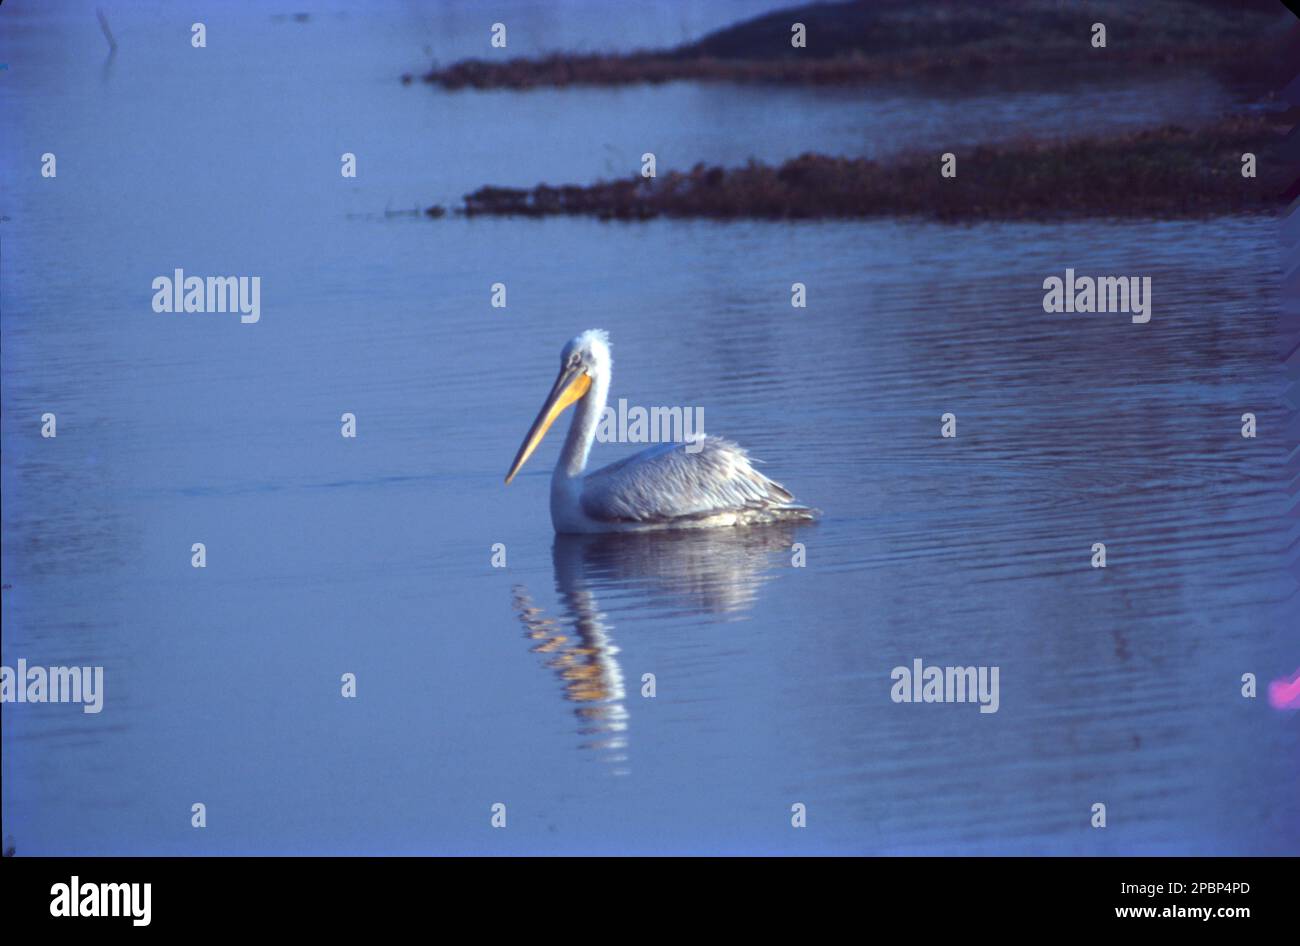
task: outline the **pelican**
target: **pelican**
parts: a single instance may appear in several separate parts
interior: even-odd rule
[[[560,372],[539,414],[526,435],[504,481],[509,484],[540,443],[550,427],[569,406],[578,405],[551,481],[550,510],[555,531],[564,535],[743,525],[784,520],[811,520],[817,512],[796,502],[786,488],[755,470],[745,450],[726,439],[702,435],[694,443],[661,443],[589,474],[586,464],[608,396],[612,364],[607,333],[593,328],[573,338],[562,348]]]

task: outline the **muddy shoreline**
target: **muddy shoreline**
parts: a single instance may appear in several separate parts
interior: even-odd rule
[[[608,54],[566,53],[517,58],[504,50],[430,69],[420,79],[448,90],[621,85],[685,80],[803,84],[852,84],[887,78],[949,74],[964,80],[973,74],[1036,68],[1066,69],[1163,67],[1184,65],[1225,68],[1244,78],[1267,80],[1277,57],[1268,51],[1279,38],[1275,26],[1282,5],[1256,0],[1144,0],[1143,5],[1098,3],[1071,10],[1052,0],[991,0],[978,4],[956,0],[938,0],[921,8],[905,0],[875,0],[867,3],[817,3],[774,12],[714,32],[697,41],[672,48]],[[792,46],[792,24],[805,26],[805,46]],[[1094,46],[1093,23],[1105,24],[1105,46]]]
[[[826,219],[886,216],[920,216],[950,221],[1108,216],[1177,218],[1221,213],[1274,212],[1283,205],[1284,184],[1273,169],[1285,126],[1263,115],[1237,117],[1192,130],[1173,126],[1110,137],[1044,141],[1027,140],[955,150],[956,177],[943,177],[939,153],[910,153],[884,161],[806,154],[775,166],[753,161],[734,169],[700,164],[687,171],[668,171],[654,178],[631,177],[588,184],[518,188],[487,186],[467,195],[458,213],[467,216],[589,216],[611,220],[647,220],[659,217],[731,219]],[[1243,153],[1255,153],[1258,177],[1243,177]],[[440,215],[443,208],[429,208],[429,215]]]

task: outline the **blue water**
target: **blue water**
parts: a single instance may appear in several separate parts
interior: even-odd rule
[[[1277,225],[1263,218],[951,226],[913,221],[761,223],[423,218],[393,212],[456,200],[478,185],[580,182],[628,174],[653,150],[661,169],[817,152],[865,154],[1212,118],[1231,103],[1210,77],[1186,72],[1100,78],[1056,90],[888,85],[836,91],[721,85],[450,93],[396,77],[486,50],[489,22],[508,22],[511,54],[672,44],[780,3],[609,5],[592,1],[553,9],[528,4],[328,6],[207,10],[208,48],[189,47],[189,13],[102,3],[120,48],[110,59],[89,2],[1,13],[0,362],[3,368],[3,664],[104,666],[105,711],[33,704],[3,707],[3,833],[19,854],[573,852],[1295,853],[1300,847],[1298,720],[1239,694],[1243,672],[1273,680],[1300,664],[1279,558],[1281,441],[1275,364]],[[590,326],[612,334],[615,396],[633,404],[702,406],[708,430],[741,441],[824,520],[811,526],[593,540],[555,539],[547,513],[548,477],[562,438],[552,435],[509,489],[500,481],[552,380],[563,341]],[[262,319],[153,313],[151,279],[174,270],[262,276]],[[1043,313],[1041,280],[1065,271],[1152,276],[1152,319]],[[892,703],[890,671],[919,657],[929,664],[999,666],[1000,709]],[[1258,439],[1239,436],[1244,411],[1259,415]],[[789,306],[793,281],[808,284],[808,308]],[[339,177],[342,152],[357,154],[359,177]],[[598,443],[596,464],[637,448]],[[357,439],[338,435],[343,411],[357,415]],[[508,284],[508,308],[489,305],[492,283]],[[938,436],[944,412],[958,416],[957,439]],[[39,176],[43,152],[57,154],[58,178]],[[58,438],[39,436],[44,412],[58,415]],[[1093,542],[1107,544],[1108,568],[1090,567]],[[207,568],[190,567],[192,543],[206,543]],[[807,805],[808,828],[790,827],[792,804]],[[1089,827],[1095,802],[1107,804],[1108,827]],[[193,803],[207,805],[208,827],[190,827]],[[356,674],[358,697],[340,697],[342,674]],[[489,825],[496,802],[509,809],[505,830]],[[505,544],[508,567],[491,567],[493,544]]]

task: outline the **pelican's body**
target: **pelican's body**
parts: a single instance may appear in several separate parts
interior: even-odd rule
[[[547,400],[524,441],[505,481],[509,483],[538,445],[549,427],[568,406],[576,404],[574,416],[551,482],[550,509],[555,531],[564,534],[599,533],[739,525],[782,520],[815,518],[813,510],[797,503],[784,487],[756,471],[743,448],[722,438],[703,437],[690,443],[661,443],[589,474],[585,470],[608,395],[612,364],[606,334],[592,329],[571,340],[563,349],[560,374]]]

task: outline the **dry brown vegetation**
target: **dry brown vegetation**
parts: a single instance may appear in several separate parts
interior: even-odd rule
[[[1029,140],[972,148],[957,155],[957,178],[941,177],[939,154],[910,154],[885,162],[806,154],[776,166],[756,162],[730,169],[702,165],[650,179],[635,177],[593,184],[520,188],[485,187],[467,196],[460,212],[467,215],[591,215],[607,219],[648,219],[660,216],[726,218],[847,218],[886,215],[921,215],[950,220],[1107,215],[1172,217],[1227,212],[1273,211],[1281,204],[1284,185],[1270,171],[1284,128],[1263,116],[1238,117],[1192,131],[1174,126],[1111,137],[1052,141]],[[1259,178],[1241,176],[1243,151],[1258,154]]]

